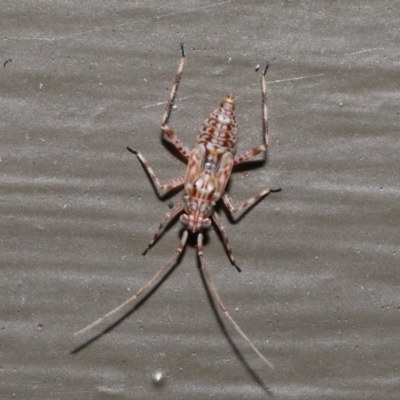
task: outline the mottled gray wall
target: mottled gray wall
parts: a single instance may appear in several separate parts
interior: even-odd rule
[[[0,92],[1,162],[0,399],[258,399],[270,395],[277,399],[398,399],[400,386],[399,203],[399,3],[394,1],[224,1],[101,1],[92,2],[5,0],[0,8]],[[122,302],[151,277],[170,256],[179,242],[180,224],[173,225],[144,259],[141,254],[167,209],[169,201],[178,202],[181,195],[160,202],[136,158],[126,151],[127,144],[141,150],[164,182],[183,173],[186,167],[161,144],[159,124],[180,57],[179,43],[184,41],[188,61],[170,124],[191,147],[200,124],[228,92],[236,94],[241,150],[261,143],[261,113],[258,65],[271,60],[268,81],[271,145],[267,163],[235,174],[228,189],[237,205],[266,186],[282,187],[282,192],[268,196],[235,225],[220,211],[242,274],[237,274],[230,264],[219,237],[212,230],[204,253],[219,293],[240,326],[275,366],[276,372],[265,367],[223,318],[228,332],[225,336],[211,307],[197,265],[194,246],[189,246],[177,268],[141,308],[108,334],[76,354],[69,353],[83,342],[72,338],[72,334]],[[153,375],[162,372],[161,385]]]

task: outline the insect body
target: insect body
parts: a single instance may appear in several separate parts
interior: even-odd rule
[[[272,191],[280,191],[267,188],[235,208],[225,189],[234,166],[251,159],[257,155],[266,151],[268,146],[267,100],[265,77],[268,67],[267,65],[261,78],[262,87],[263,127],[264,143],[239,155],[234,156],[237,142],[237,127],[234,97],[230,94],[221,102],[220,107],[214,110],[205,121],[200,130],[194,149],[190,150],[169,127],[167,123],[186,60],[184,54],[183,45],[181,45],[182,56],[175,82],[168,100],[161,127],[169,140],[188,161],[186,174],[164,185],[159,180],[143,155],[138,151],[128,147],[128,150],[135,154],[151,178],[159,193],[164,193],[176,188],[184,186],[185,195],[183,201],[175,205],[165,216],[143,254],[147,252],[154,244],[167,224],[180,214],[180,221],[185,227],[178,247],[175,252],[165,265],[133,296],[118,307],[74,335],[79,336],[118,313],[127,309],[141,295],[150,289],[165,276],[176,263],[186,243],[189,232],[197,234],[197,251],[202,271],[212,295],[221,308],[224,314],[242,337],[267,365],[273,368],[272,364],[263,356],[232,318],[223,304],[221,299],[208,272],[203,255],[203,232],[212,226],[212,220],[222,236],[231,262],[240,272],[240,268],[236,265],[225,229],[219,216],[214,209],[217,201],[222,200],[228,210],[233,216],[243,212],[253,205],[261,198]]]
[[[184,199],[185,213],[181,215],[180,220],[187,229],[194,233],[210,227],[211,223],[210,217],[216,202],[220,199],[225,190],[233,165],[233,154],[235,150],[237,139],[237,126],[233,98],[230,94],[223,101],[220,107],[213,112],[206,120],[201,129],[195,147],[190,154],[184,187],[186,195]]]

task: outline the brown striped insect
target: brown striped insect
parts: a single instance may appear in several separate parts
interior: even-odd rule
[[[269,367],[273,368],[272,364],[264,357],[233,319],[222,302],[206,266],[203,253],[203,232],[211,227],[212,221],[221,233],[231,263],[240,272],[240,268],[236,265],[225,229],[219,216],[214,209],[216,202],[221,199],[232,216],[240,215],[269,193],[280,191],[267,188],[247,200],[237,208],[233,206],[231,199],[225,191],[226,186],[230,177],[233,167],[253,158],[258,154],[266,152],[269,143],[268,128],[266,83],[265,78],[269,65],[267,64],[261,77],[263,117],[263,123],[262,127],[264,140],[263,144],[235,156],[236,145],[238,136],[234,97],[230,94],[224,98],[219,107],[212,112],[205,121],[200,130],[193,150],[184,144],[167,124],[186,60],[182,43],[181,45],[182,56],[173,87],[170,94],[162,121],[161,128],[169,140],[188,162],[186,174],[179,177],[166,184],[161,184],[155,173],[141,152],[128,147],[129,151],[135,154],[150,177],[160,196],[173,189],[184,187],[185,195],[183,201],[175,205],[165,216],[143,254],[147,252],[155,243],[161,234],[165,226],[180,214],[180,221],[184,228],[179,245],[175,252],[165,265],[144,285],[130,298],[113,310],[78,332],[73,336],[79,336],[87,332],[96,326],[108,320],[116,314],[127,310],[137,298],[154,288],[172,268],[178,260],[186,244],[189,232],[197,235],[197,252],[200,262],[201,269],[214,300],[218,303],[223,313],[229,320],[244,340]]]

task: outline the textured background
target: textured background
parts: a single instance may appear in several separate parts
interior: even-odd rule
[[[398,399],[400,387],[399,196],[398,162],[400,5],[395,1],[174,1],[100,1],[93,2],[4,0],[0,12],[1,170],[0,399],[255,399],[266,397],[281,399]],[[71,335],[127,298],[160,268],[178,246],[180,224],[173,225],[144,259],[141,254],[171,201],[177,202],[181,195],[160,202],[138,160],[126,150],[127,144],[141,150],[164,182],[183,173],[186,167],[161,144],[159,124],[180,57],[179,42],[185,42],[188,62],[170,125],[192,147],[199,126],[227,92],[236,94],[241,150],[262,142],[259,76],[254,67],[271,60],[268,81],[271,146],[267,163],[234,174],[228,190],[238,204],[268,185],[283,190],[266,198],[236,224],[230,223],[224,211],[220,211],[242,274],[234,272],[218,236],[211,230],[205,251],[210,271],[222,297],[240,326],[276,367],[276,372],[267,369],[226,322],[226,334],[212,310],[197,266],[194,246],[189,246],[176,269],[143,306],[112,331],[73,356],[69,353],[82,343]]]

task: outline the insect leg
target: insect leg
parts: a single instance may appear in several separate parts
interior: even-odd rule
[[[267,365],[271,368],[274,369],[273,365],[266,359],[247,336],[241,329],[231,316],[225,307],[218,293],[211,277],[206,266],[203,254],[203,237],[202,233],[198,233],[198,244],[197,248],[202,272],[206,281],[207,285],[214,300],[220,307],[223,313],[232,324],[236,330],[243,339],[264,362]]]
[[[191,150],[188,146],[184,144],[181,140],[173,131],[167,124],[163,124],[162,126],[161,124],[161,129],[165,132],[168,137],[169,140],[180,153],[187,159],[189,158]]]
[[[168,120],[173,104],[178,88],[183,73],[184,65],[186,64],[186,60],[184,52],[184,47],[182,42],[181,44],[181,52],[182,56],[174,82],[166,107],[162,121],[162,125],[166,124]]]
[[[178,136],[168,127],[167,122],[169,118],[173,104],[178,88],[183,73],[183,69],[186,62],[184,51],[183,43],[181,43],[181,49],[182,57],[179,66],[177,74],[168,100],[162,121],[161,125],[161,129],[165,132],[169,140],[183,156],[187,159],[190,153],[190,148],[184,144]]]
[[[131,148],[128,145],[127,149],[132,153],[135,154],[150,177],[153,183],[157,190],[159,196],[162,197],[162,195],[171,190],[183,185],[184,184],[185,176],[183,175],[177,178],[172,180],[166,184],[161,184],[157,176],[152,168],[146,159],[141,152]]]
[[[237,265],[235,261],[229,241],[226,231],[218,214],[216,211],[213,211],[212,216],[212,218],[216,225],[218,229],[221,233],[223,237],[224,242],[229,258],[233,266],[240,272],[241,272],[241,270]]]
[[[142,254],[145,255],[151,247],[152,247],[159,237],[164,227],[177,215],[184,209],[184,204],[185,203],[181,202],[176,205],[168,212],[165,215],[163,220],[160,224],[151,241],[148,245],[148,247],[144,250]]]
[[[244,152],[234,157],[234,165],[237,165],[245,161],[249,160],[253,158],[257,155],[261,153],[266,151],[269,145],[268,119],[267,101],[267,97],[265,76],[269,67],[269,63],[267,63],[263,73],[261,77],[262,99],[263,115],[263,121],[262,128],[263,132],[264,144]]]
[[[269,193],[272,192],[278,192],[282,190],[280,189],[274,189],[266,188],[258,194],[250,198],[244,202],[238,207],[237,208],[232,204],[232,200],[228,194],[226,193],[223,194],[222,199],[224,203],[231,215],[233,219],[239,218],[234,216],[242,213],[252,206],[263,197]]]
[[[112,317],[118,313],[120,313],[125,310],[132,306],[132,303],[144,293],[148,291],[154,287],[170,270],[176,263],[185,246],[188,234],[188,232],[184,231],[181,238],[179,245],[176,251],[164,266],[145,284],[131,297],[114,309],[105,315],[86,327],[75,333],[73,336],[77,337],[81,336],[100,324],[107,321]]]

